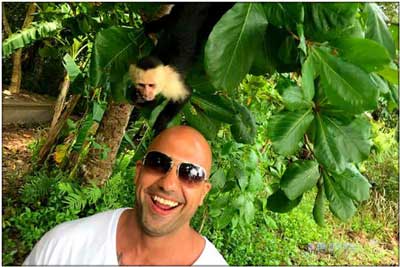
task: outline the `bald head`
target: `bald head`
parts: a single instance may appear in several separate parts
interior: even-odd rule
[[[183,161],[197,164],[202,166],[206,169],[208,177],[210,173],[212,158],[212,154],[210,146],[202,134],[193,128],[188,126],[176,126],[174,127],[168,128],[163,131],[153,140],[148,149],[148,151],[156,150],[164,152],[172,157]]]

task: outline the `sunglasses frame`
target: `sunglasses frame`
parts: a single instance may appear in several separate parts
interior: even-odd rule
[[[146,159],[149,153],[154,152],[164,155],[165,157],[169,159],[170,163],[170,167],[169,168],[164,174],[164,175],[169,173],[173,167],[175,164],[176,166],[176,176],[181,180],[188,183],[200,183],[206,181],[208,181],[207,173],[205,169],[205,168],[200,165],[194,163],[188,162],[183,162],[176,163],[176,162],[173,158],[168,155],[164,153],[159,151],[154,150],[152,151],[148,151],[143,158],[142,163],[144,167],[146,167],[145,165]],[[201,169],[204,173],[204,179],[203,179],[200,181],[191,181],[187,179],[183,178],[179,175],[179,171],[181,164],[186,164],[194,166]]]

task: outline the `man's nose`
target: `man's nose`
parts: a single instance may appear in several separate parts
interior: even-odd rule
[[[173,165],[169,171],[159,178],[158,183],[159,187],[166,191],[175,191],[179,188],[180,184],[180,181],[178,176],[177,175],[177,168],[175,164]]]

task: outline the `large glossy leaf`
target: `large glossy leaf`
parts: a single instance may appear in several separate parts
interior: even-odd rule
[[[93,49],[90,67],[90,81],[92,86],[104,86],[106,81],[110,82],[113,95],[118,97],[118,101],[122,100],[126,94],[127,84],[129,76],[128,73],[129,65],[137,61],[138,58],[143,56],[149,52],[150,42],[145,36],[142,30],[130,28],[116,27],[114,26],[97,33]]]
[[[264,75],[266,72],[271,74],[275,72],[277,64],[277,58],[275,54],[277,52],[274,50],[278,49],[278,43],[275,39],[274,42],[268,41],[273,38],[269,35],[271,25],[268,25],[266,33],[264,38],[260,39],[261,44],[259,49],[257,49],[253,52],[255,53],[254,60],[250,69],[249,73],[255,75]]]
[[[305,100],[310,101],[314,98],[315,92],[314,82],[315,74],[314,65],[312,61],[312,57],[308,57],[304,62],[302,65],[301,74],[302,72],[302,85],[303,93]]]
[[[313,53],[314,58],[313,60],[314,64],[318,64],[320,73],[322,86],[327,97],[331,104],[352,113],[360,113],[366,110],[370,110],[375,108],[377,104],[378,90],[373,82],[367,72],[356,66],[330,54],[324,48],[314,48]]]
[[[345,167],[345,156],[339,148],[336,143],[335,137],[332,127],[325,120],[322,116],[318,114],[315,121],[314,127],[315,131],[314,144],[314,152],[317,159],[324,167],[330,170],[337,170],[342,171]]]
[[[365,3],[365,9],[364,11],[366,15],[366,22],[365,20],[366,28],[365,37],[374,40],[382,45],[389,51],[390,54],[394,59],[395,55],[395,44],[393,40],[392,36],[385,22],[385,15],[378,5],[374,3]]]
[[[312,102],[307,100],[303,90],[299,87],[295,86],[289,86],[291,87],[285,89],[282,96],[283,97],[283,101],[286,108],[291,111],[308,109],[312,107]]]
[[[255,51],[262,48],[262,44],[267,25],[267,21],[263,10],[261,4],[257,3],[237,3],[228,11],[224,15],[214,27],[208,39],[205,49],[205,62],[206,70],[214,87],[218,89],[231,89],[235,88],[249,71],[253,63]]]
[[[369,190],[371,186],[367,179],[362,175],[354,165],[348,164],[346,170],[339,174],[333,173],[333,177],[336,183],[340,185],[343,191],[346,195],[359,202],[367,200],[369,197]]]
[[[328,200],[330,209],[335,216],[342,220],[346,220],[353,216],[356,210],[356,208],[351,198],[346,195],[343,191],[340,185],[334,182],[328,175],[324,175],[324,183],[325,193]]]
[[[250,110],[246,107],[235,102],[234,101],[234,105],[236,112],[235,119],[231,127],[231,132],[235,141],[241,143],[250,144],[254,143],[257,131],[255,120]]]
[[[212,140],[215,138],[220,127],[220,122],[213,120],[202,111],[198,109],[197,109],[192,105],[188,102],[183,109],[184,114],[186,119],[190,125],[200,131],[208,140]]]
[[[349,34],[351,29],[356,27],[355,24],[355,19],[358,7],[358,3],[305,3],[305,17],[304,28],[306,37],[318,41],[323,41],[335,39]]]
[[[314,161],[298,161],[291,164],[286,170],[280,182],[280,187],[285,194],[290,200],[294,200],[301,196],[301,195],[315,186],[317,182],[320,175],[318,167],[318,163]]]
[[[313,217],[315,221],[319,226],[323,226],[325,225],[324,214],[325,211],[324,206],[324,192],[323,185],[319,183],[318,184],[318,191],[315,200],[313,210]]]
[[[298,23],[302,23],[304,19],[304,11],[302,3],[280,3],[276,2],[274,3],[262,3],[268,22],[278,27],[293,27]]]
[[[273,212],[284,213],[291,211],[294,208],[299,204],[302,198],[302,196],[298,197],[297,199],[293,200],[288,199],[283,191],[279,189],[279,190],[274,193],[270,196],[268,197],[267,204],[267,208]]]
[[[191,102],[196,108],[200,109],[207,115],[216,120],[227,123],[234,123],[235,119],[235,111],[233,107],[232,103],[223,97],[217,95],[193,94],[191,98]]]
[[[342,121],[337,118],[333,118],[326,116],[322,115],[322,120],[327,130],[327,134],[331,136],[332,141],[331,146],[336,146],[338,150],[343,156],[347,161],[358,163],[367,158],[369,154],[372,143],[370,139],[371,138],[370,127],[369,122],[364,119],[360,118],[356,118],[349,124],[347,124],[347,121]]]
[[[283,155],[291,155],[299,148],[298,144],[302,139],[304,134],[308,128],[314,117],[311,109],[302,112],[298,111],[294,112],[286,111],[279,113],[271,117],[268,126],[268,135],[272,142],[274,149],[279,153]]]
[[[62,24],[58,21],[54,21],[50,22],[46,22],[34,23],[29,27],[22,30],[11,35],[6,39],[2,43],[2,57],[5,58],[11,55],[17,49],[26,47],[36,41],[45,38],[54,36],[58,31],[62,29]]]
[[[374,41],[373,40],[357,38],[345,38],[336,40],[333,45],[339,49],[339,54],[343,59],[356,65],[368,72],[371,72],[381,70],[385,65],[389,64],[391,60],[390,56],[385,47]]]

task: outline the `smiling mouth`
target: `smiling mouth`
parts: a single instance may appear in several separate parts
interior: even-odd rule
[[[165,199],[159,196],[155,195],[154,194],[151,198],[154,204],[159,208],[163,210],[170,210],[176,208],[179,204],[180,203],[171,200]]]

